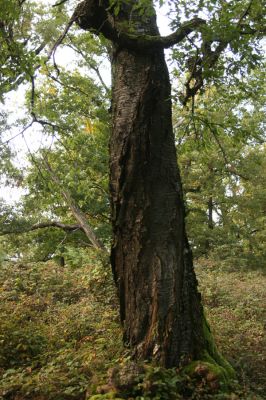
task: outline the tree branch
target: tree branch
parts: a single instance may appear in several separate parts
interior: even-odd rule
[[[53,227],[61,229],[67,232],[72,232],[78,230],[82,230],[81,226],[77,224],[64,224],[60,222],[56,221],[46,221],[48,222],[37,223],[31,226],[32,227],[27,227],[18,231],[14,230],[5,230],[2,232],[0,232],[0,236],[2,236],[10,234],[20,234],[25,233],[36,230],[41,229]]]
[[[254,0],[250,0],[248,5],[247,7],[244,11],[240,17],[238,22],[237,25],[240,26],[245,17],[249,14],[253,1]]]
[[[46,222],[34,224],[31,228],[31,230],[33,230],[50,227],[54,227],[62,229],[65,231],[73,231],[77,230],[82,229],[80,225],[76,224],[66,224],[56,221],[49,221],[51,222]]]
[[[34,121],[31,121],[27,126],[23,128],[23,130],[18,133],[10,138],[3,142],[0,142],[0,148],[5,146],[10,142],[19,136],[23,135],[25,131],[31,127],[33,125]]]
[[[56,3],[53,5],[51,6],[54,7],[59,6],[63,4],[69,0],[61,0],[60,2]]]
[[[78,222],[80,227],[84,232],[94,247],[103,250],[106,254],[107,251],[104,245],[101,241],[96,235],[94,231],[90,226],[87,221],[86,215],[83,212],[74,201],[70,193],[67,189],[62,187],[61,183],[59,178],[53,170],[48,161],[47,158],[44,158],[44,162],[46,169],[49,173],[52,179],[57,186],[70,209],[73,215]]]
[[[168,48],[180,42],[189,34],[196,30],[198,30],[199,26],[206,25],[206,21],[203,19],[197,17],[193,19],[187,22],[186,22],[178,28],[178,30],[173,33],[169,35],[164,37],[160,37],[159,43],[162,42],[162,47],[167,48]]]
[[[89,67],[90,68],[95,72],[105,91],[107,95],[110,95],[110,90],[104,81],[100,73],[99,68],[95,66],[91,60],[89,60],[89,59],[84,52],[75,46],[71,40],[71,44],[68,44],[69,49],[70,48],[77,53],[85,60]]]
[[[138,35],[121,32],[114,34],[111,39],[120,45],[129,48],[140,51],[154,50],[158,48],[169,48],[176,44],[180,43],[185,37],[197,29],[204,24],[206,24],[206,21],[200,18],[194,18],[180,26],[176,31],[171,34],[167,36]]]
[[[216,130],[214,129],[214,125],[216,124],[211,124],[207,119],[203,119],[199,118],[209,129],[214,138],[215,141],[222,154],[222,156],[224,160],[225,165],[225,169],[228,173],[236,176],[246,181],[249,180],[247,176],[244,175],[237,171],[228,158],[225,150],[223,145],[218,137]]]
[[[168,48],[180,42],[190,33],[198,29],[202,24],[206,24],[206,21],[197,17],[183,24],[173,33],[167,36],[163,37],[159,35],[146,35],[132,34],[125,31],[123,27],[115,24],[115,19],[110,10],[103,2],[99,2],[95,0],[85,0],[77,6],[72,18],[82,29],[90,31],[97,35],[102,34],[108,39],[120,46],[139,51],[152,51],[157,48]]]
[[[192,99],[197,93],[204,85],[204,70],[213,68],[219,59],[220,55],[226,48],[230,41],[220,41],[218,45],[215,50],[211,50],[211,45],[214,41],[208,42],[210,41],[203,41],[202,48],[202,54],[199,58],[198,51],[197,51],[194,61],[193,68],[190,75],[185,84],[186,89],[185,94],[181,96],[181,103],[185,106],[191,97]],[[191,82],[194,80],[193,86],[191,86]]]
[[[66,36],[69,30],[73,24],[77,19],[77,17],[75,13],[74,13],[71,18],[64,30],[63,32],[54,44],[50,50],[48,54],[46,62],[48,62],[49,61],[51,57],[53,57],[53,61],[54,67],[59,75],[60,72],[55,60],[55,53],[58,47],[62,42]]]

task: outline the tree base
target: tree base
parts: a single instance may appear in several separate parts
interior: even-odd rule
[[[209,355],[207,361],[194,361],[182,369],[168,369],[150,364],[137,364],[131,361],[113,368],[109,373],[109,380],[108,384],[98,387],[97,390],[98,394],[93,395],[86,400],[101,400],[114,399],[112,400],[131,399],[163,400],[192,399],[196,398],[205,399],[215,398],[226,399],[230,391],[233,369],[218,365]],[[132,376],[132,371],[139,372]]]
[[[88,400],[103,400],[108,399],[119,400],[128,398],[158,399],[158,394],[162,400],[180,399],[203,398],[217,397],[222,398],[222,394],[226,395],[230,390],[231,385],[235,379],[235,372],[231,365],[222,357],[217,348],[205,316],[203,314],[203,328],[205,343],[205,347],[198,360],[193,361],[183,367],[167,369],[151,363],[128,361],[109,370],[108,374],[109,378],[107,384],[97,388],[97,394],[88,398]]]

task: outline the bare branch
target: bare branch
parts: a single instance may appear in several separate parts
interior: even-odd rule
[[[3,142],[0,142],[0,148],[5,146],[13,140],[20,136],[23,136],[26,131],[35,123],[37,123],[43,126],[49,126],[53,128],[53,129],[62,130],[63,128],[59,126],[44,120],[40,119],[39,120],[36,116],[30,123],[23,128],[23,130],[18,133],[10,138]]]
[[[83,52],[79,49],[72,43],[67,46],[82,56],[82,58],[86,61],[89,66],[96,74],[105,90],[107,95],[111,94],[110,93],[110,90],[104,81],[100,73],[99,68],[98,68],[94,65],[93,64]]]
[[[55,53],[58,47],[63,41],[67,34],[69,30],[73,24],[77,19],[78,18],[76,14],[74,13],[71,18],[64,30],[63,32],[54,44],[52,48],[50,50],[46,61],[47,63],[52,56],[53,58],[53,60],[54,66],[58,73],[59,73],[59,70],[55,61]]]
[[[31,127],[33,125],[34,121],[32,121],[24,128],[23,129],[23,130],[18,133],[10,138],[3,142],[0,142],[0,148],[6,145],[13,140],[19,136],[23,135],[25,131]]]
[[[60,2],[56,3],[53,5],[51,6],[54,7],[59,6],[67,2],[69,0],[61,0]]]
[[[39,47],[34,50],[35,54],[35,55],[39,55],[44,48],[45,48],[46,44],[46,42],[43,42]]]
[[[78,206],[73,199],[70,193],[67,189],[62,187],[61,183],[59,178],[53,170],[49,163],[47,158],[43,159],[47,171],[48,171],[52,179],[57,186],[70,209],[73,215],[80,225],[81,229],[83,230],[87,237],[93,245],[94,247],[102,250],[107,253],[107,251],[104,245],[96,235],[95,233],[88,223],[86,216],[83,212]]]

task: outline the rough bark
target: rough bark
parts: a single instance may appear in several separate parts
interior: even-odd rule
[[[166,367],[176,366],[183,362],[200,358],[207,346],[204,330],[204,317],[193,267],[192,256],[186,236],[184,220],[185,216],[180,176],[178,171],[171,115],[171,97],[169,77],[162,47],[134,47],[112,40],[114,48],[112,62],[113,77],[112,100],[112,116],[113,126],[110,144],[110,189],[112,209],[113,233],[113,243],[111,253],[111,260],[115,281],[119,292],[121,320],[124,328],[124,342],[133,349],[136,356],[145,359],[153,358]],[[79,22],[82,28],[103,33],[109,38],[116,37],[116,26],[130,22],[136,33],[145,36],[159,37],[155,15],[141,17],[133,8],[134,1],[123,4],[117,17],[113,17],[108,10],[101,25],[97,19],[93,20],[93,11],[100,17],[99,2],[95,0],[82,2],[83,15]],[[100,2],[102,8],[107,2]]]
[[[112,250],[112,264],[115,278],[119,291],[121,319],[124,325],[124,339],[136,352],[142,358],[156,358],[165,366],[178,365],[182,358],[195,358],[203,345],[201,326],[202,314],[199,295],[197,291],[190,250],[186,238],[184,226],[184,211],[180,178],[178,171],[171,117],[170,83],[162,49],[144,54],[122,49],[115,54],[113,62],[114,73],[113,94],[113,131],[110,147],[110,174],[114,240]],[[148,29],[156,29],[155,24],[149,23]]]

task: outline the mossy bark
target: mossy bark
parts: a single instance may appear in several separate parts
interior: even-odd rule
[[[223,386],[226,390],[232,380],[236,378],[236,375],[234,370],[228,361],[222,356],[217,347],[213,336],[211,332],[210,327],[207,321],[205,314],[203,314],[203,330],[205,345],[200,355],[198,360],[195,360],[184,367],[183,372],[189,375],[192,375],[198,372],[198,374],[205,378],[211,373]]]
[[[235,377],[235,372],[230,364],[219,352],[215,342],[205,315],[203,313],[203,328],[205,343],[205,348],[203,349],[201,359],[211,365],[218,372],[223,375],[225,381],[229,381]]]

